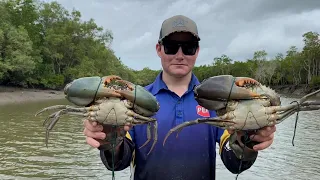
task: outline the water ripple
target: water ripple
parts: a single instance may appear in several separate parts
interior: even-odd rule
[[[248,170],[239,175],[238,180],[254,180],[258,179],[269,180],[287,180],[295,179],[299,180],[318,179],[320,175],[320,136],[317,136],[317,132],[320,128],[320,111],[314,111],[312,112],[300,112],[299,115],[296,133],[294,141],[294,146],[292,146],[292,141],[296,116],[293,115],[277,126],[277,130],[275,134],[275,139],[273,145],[269,148],[260,152],[257,160],[253,166]],[[235,179],[235,175],[226,170],[219,157],[217,160],[217,179]],[[290,98],[286,99],[283,99],[283,104],[285,105],[296,99]]]
[[[2,134],[0,138],[0,179],[111,179],[111,172],[105,168],[100,159],[98,150],[91,147],[85,143],[85,138],[83,134],[83,121],[79,118],[66,116],[61,118],[50,134],[48,148],[45,145],[45,130],[42,126],[43,121],[49,113],[45,113],[38,117],[34,117],[35,112],[44,107],[58,103],[53,101],[51,102],[35,103],[31,105],[19,105],[2,107],[0,111],[0,127]],[[128,169],[120,172],[115,172],[117,179],[126,179],[130,175]],[[62,101],[57,104],[67,103]]]
[[[24,104],[20,104],[2,107],[0,110],[0,127],[1,131],[0,144],[0,179],[75,179],[111,179],[111,172],[105,168],[100,159],[98,150],[91,147],[85,143],[85,138],[82,133],[83,127],[81,119],[74,117],[62,117],[50,134],[48,148],[45,145],[45,131],[41,124],[49,113],[46,113],[38,117],[34,117],[34,113],[43,107],[55,104],[65,104],[65,101],[51,101],[48,102]],[[277,130],[274,143],[269,149],[259,152],[259,156],[255,164],[250,169],[239,175],[238,179],[253,180],[259,179],[268,180],[282,180],[295,179],[300,180],[317,179],[320,175],[320,136],[316,135],[320,128],[320,111],[312,112],[300,112],[295,139],[295,146],[291,145],[295,121],[295,114],[277,126]],[[235,175],[226,170],[220,158],[217,158],[217,179],[234,179]],[[116,172],[116,179],[129,179],[130,171],[127,169],[120,172]],[[284,99],[283,104],[289,104],[293,99]]]

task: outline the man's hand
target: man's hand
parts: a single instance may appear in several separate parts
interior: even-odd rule
[[[265,127],[257,131],[256,134],[250,136],[251,141],[254,141],[259,142],[261,143],[254,146],[253,145],[253,149],[256,151],[263,150],[269,147],[273,142],[274,138],[274,134],[276,130],[276,126],[267,126],[269,127]]]
[[[112,126],[102,126],[102,125],[92,121],[86,120],[84,122],[84,130],[83,132],[86,137],[86,142],[91,146],[97,148],[103,145],[111,143],[108,140],[112,134],[115,130],[112,129]],[[125,136],[125,133],[130,130],[131,127],[129,126],[125,126],[122,128],[117,128],[116,130],[118,135],[116,136]]]
[[[276,126],[267,126],[269,127],[265,127],[259,130],[254,134],[250,135],[250,140],[253,141],[258,142],[260,143],[253,146],[253,150],[258,151],[263,150],[269,147],[273,142],[274,138],[274,134],[276,130]],[[235,132],[232,130],[228,130],[229,134],[233,134]],[[244,134],[240,131],[238,133],[239,137]]]

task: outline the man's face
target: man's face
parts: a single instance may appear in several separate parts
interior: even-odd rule
[[[162,66],[164,71],[170,75],[177,77],[182,77],[186,75],[191,72],[191,71],[194,66],[197,56],[198,56],[199,48],[196,41],[194,36],[192,34],[184,32],[177,32],[172,34],[165,39],[162,44],[157,44],[156,47],[157,53],[161,60]],[[179,44],[185,47],[177,48]],[[184,54],[183,49],[186,49]]]

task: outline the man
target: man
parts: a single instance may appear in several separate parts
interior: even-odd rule
[[[235,143],[237,135],[242,135],[226,131],[216,127],[204,124],[200,124],[184,128],[179,134],[178,139],[174,135],[169,137],[166,142],[165,146],[161,145],[167,132],[175,126],[183,122],[206,116],[216,116],[215,111],[208,111],[198,105],[194,98],[192,88],[199,83],[192,71],[200,49],[199,44],[200,38],[198,34],[197,26],[194,21],[182,15],[178,15],[165,20],[162,25],[158,42],[156,45],[156,51],[161,60],[163,70],[157,77],[153,83],[145,87],[150,92],[156,97],[160,104],[160,109],[155,117],[158,121],[158,141],[152,152],[148,156],[147,154],[151,147],[152,141],[146,146],[140,149],[138,148],[147,140],[146,125],[139,125],[131,128],[126,126],[124,129],[129,132],[124,139],[118,141],[118,145],[116,149],[114,163],[115,171],[120,171],[132,165],[135,180],[167,180],[174,179],[193,180],[197,179],[210,180],[215,179],[216,153],[216,142],[220,147],[219,153],[223,162],[228,170],[233,173],[239,173],[250,168],[255,161],[259,150],[263,150],[272,144],[275,130],[274,126],[257,131],[252,141],[261,142],[254,146],[252,151],[247,149],[243,152],[239,151],[239,147],[231,150],[228,144],[231,138],[234,145]],[[112,170],[112,155],[106,134],[110,134],[111,128],[102,126],[85,120],[85,128],[84,133],[87,137],[87,143],[92,146],[100,149],[102,160],[107,169]],[[241,153],[246,154],[242,161],[238,158]],[[239,167],[241,163],[241,168],[239,172]]]

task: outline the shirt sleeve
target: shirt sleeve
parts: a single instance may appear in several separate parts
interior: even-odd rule
[[[125,169],[130,166],[130,164],[132,161],[135,145],[133,141],[129,132],[128,131],[125,138],[124,138],[122,143],[119,149],[118,159],[115,160],[114,167],[114,171],[120,171]],[[100,149],[100,156],[101,160],[107,169],[111,171],[113,169],[112,162],[112,151],[108,150]]]
[[[250,168],[254,163],[257,157],[258,153],[257,151],[253,156],[254,158],[251,159],[246,161],[238,159],[233,151],[229,146],[228,144],[229,144],[230,135],[227,130],[224,130],[220,128],[218,128],[217,133],[217,143],[219,143],[219,153],[222,160],[222,161],[227,169],[232,173],[237,174],[242,172]],[[241,168],[240,170],[240,166],[241,164]]]

